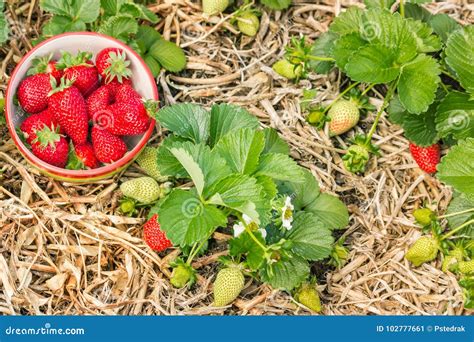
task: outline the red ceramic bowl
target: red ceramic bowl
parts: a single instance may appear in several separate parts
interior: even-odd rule
[[[37,158],[20,139],[16,130],[21,124],[24,119],[22,112],[18,110],[13,100],[20,82],[24,79],[33,59],[38,56],[44,56],[53,53],[55,58],[59,57],[61,51],[68,51],[75,54],[79,51],[89,51],[95,55],[101,50],[107,47],[117,47],[123,49],[131,63],[130,66],[133,73],[131,79],[136,90],[143,98],[158,100],[158,91],[155,80],[146,64],[138,54],[125,44],[111,37],[91,32],[67,33],[53,37],[41,43],[24,56],[15,69],[8,85],[6,93],[5,114],[8,127],[11,135],[18,149],[28,162],[46,175],[59,180],[75,182],[87,182],[107,178],[124,169],[136,158],[149,139],[154,129],[155,121],[151,120],[150,126],[144,134],[136,136],[124,137],[124,140],[128,147],[128,151],[120,160],[96,169],[86,170],[68,170],[53,166]]]

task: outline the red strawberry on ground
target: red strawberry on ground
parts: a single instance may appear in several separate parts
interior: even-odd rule
[[[437,171],[436,168],[440,160],[440,144],[434,144],[428,147],[424,147],[418,146],[410,142],[409,148],[412,155],[414,159],[418,165],[421,169],[428,173],[434,173]]]
[[[121,83],[117,80],[114,80],[108,83],[105,82],[105,79],[102,79],[102,84],[107,86],[109,89],[112,96],[115,97],[117,90],[121,85],[127,85],[132,86],[132,83],[130,79],[126,78],[124,78]]]
[[[94,120],[96,116],[107,115],[106,111],[108,106],[113,102],[113,97],[110,90],[107,86],[102,86],[94,91],[88,98],[86,102],[87,104],[87,108],[89,119]]]
[[[69,147],[67,140],[59,134],[59,130],[53,126],[53,128],[49,128],[48,126],[44,126],[42,129],[36,132],[36,138],[32,142],[31,147],[33,154],[42,160],[52,165],[59,167],[64,168],[67,162],[68,157]]]
[[[74,86],[78,88],[82,95],[86,97],[99,87],[99,75],[97,69],[90,59],[92,54],[84,52],[79,52],[76,56],[72,56],[69,52],[64,52],[61,58],[57,63],[57,67],[64,70],[64,77],[69,80],[74,80]]]
[[[52,128],[53,124],[57,129],[59,126],[52,116],[52,115],[48,109],[47,109],[39,113],[34,114],[25,119],[20,126],[20,130],[22,131],[25,138],[30,145],[35,138],[36,140],[36,131],[43,129],[46,126]],[[62,133],[60,129],[59,133]]]
[[[123,157],[123,155],[127,152],[127,148],[126,144],[122,140],[122,139],[110,133],[105,129],[98,126],[93,126],[92,131],[92,142],[95,154],[97,158],[100,162],[107,163],[111,163]]]
[[[41,73],[45,73],[50,75],[54,77],[58,82],[63,74],[62,70],[58,70],[56,66],[57,62],[53,60],[53,53],[47,56],[37,57],[32,60],[32,68],[28,71],[27,75],[33,75]]]
[[[148,246],[153,250],[159,252],[163,251],[172,246],[171,240],[168,240],[164,232],[160,228],[160,226],[157,220],[159,216],[156,214],[151,217],[151,219],[147,221],[143,227],[144,231],[144,239]]]
[[[106,83],[110,83],[111,81],[116,80],[122,84],[123,79],[127,78],[131,76],[131,71],[129,67],[130,63],[126,57],[126,53],[122,49],[118,48],[105,48],[97,54],[96,59],[96,66],[99,73],[105,81]]]
[[[23,80],[20,84],[17,93],[19,103],[23,109],[27,112],[32,114],[40,112],[44,110],[48,107],[48,94],[51,90],[50,75],[42,73],[44,74],[39,74],[30,76]]]
[[[80,92],[75,86],[71,86],[72,82],[67,80],[63,77],[59,85],[52,79],[53,86],[48,100],[49,108],[54,118],[59,124],[64,131],[72,140],[76,144],[82,144],[86,142],[88,133],[88,115],[85,101]]]
[[[88,141],[84,144],[74,146],[72,143],[69,155],[69,159],[66,168],[74,170],[87,169],[85,168],[92,169],[99,167],[99,162],[96,157],[92,146]]]

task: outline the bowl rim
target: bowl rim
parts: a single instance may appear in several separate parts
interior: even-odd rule
[[[69,32],[56,35],[40,43],[26,54],[22,58],[15,68],[8,83],[5,95],[6,104],[5,107],[5,116],[8,128],[15,145],[26,159],[35,166],[49,174],[65,178],[79,179],[98,178],[102,178],[114,173],[114,171],[119,170],[128,164],[132,162],[147,143],[153,132],[155,125],[155,119],[151,117],[150,126],[134,148],[126,153],[122,158],[114,162],[95,169],[81,170],[72,170],[60,168],[49,164],[36,157],[21,141],[10,118],[10,110],[9,112],[10,103],[9,99],[14,95],[14,90],[11,85],[18,75],[18,71],[25,61],[32,55],[42,46],[59,38],[82,35],[94,37],[101,37],[119,44],[121,48],[134,55],[145,70],[150,81],[153,86],[153,99],[158,101],[159,97],[158,90],[155,80],[149,68],[140,55],[124,43],[112,37],[102,34],[94,32]]]

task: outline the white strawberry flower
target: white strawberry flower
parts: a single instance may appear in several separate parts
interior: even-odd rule
[[[233,228],[234,232],[234,237],[237,237],[244,232],[246,228],[244,227],[247,227],[252,231],[258,230],[261,234],[264,239],[266,238],[267,234],[266,230],[262,228],[258,228],[258,224],[254,221],[247,215],[243,214],[242,218],[244,222],[239,222],[238,224],[234,224]]]
[[[285,200],[285,203],[282,209],[282,218],[281,216],[282,222],[282,226],[288,230],[292,229],[293,215],[294,206],[291,202],[291,197],[287,196]]]
[[[234,237],[237,237],[245,231],[245,227],[242,222],[237,223],[239,224],[235,224],[233,225]]]

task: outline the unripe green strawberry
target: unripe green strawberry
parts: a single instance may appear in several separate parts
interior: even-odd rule
[[[240,31],[244,34],[248,36],[252,37],[256,35],[260,26],[260,23],[259,19],[254,13],[250,12],[243,12],[237,19],[237,24]]]
[[[439,249],[439,244],[438,240],[432,237],[428,236],[422,236],[411,246],[405,256],[414,266],[419,266],[424,263],[431,261],[435,259],[438,253]]]
[[[145,147],[136,160],[140,166],[140,167],[144,169],[148,176],[152,177],[159,182],[164,182],[169,178],[161,175],[158,168],[157,163],[157,155],[158,149],[151,147]]]
[[[236,266],[230,266],[219,271],[215,280],[213,292],[214,292],[214,306],[225,306],[229,304],[235,300],[238,296],[242,290],[244,286],[244,277],[240,269]]]
[[[317,290],[313,284],[303,284],[298,290],[295,296],[295,298],[297,301],[313,311],[317,312],[321,312],[321,305],[320,298],[318,294]]]
[[[420,225],[425,226],[429,225],[431,223],[434,214],[433,211],[428,208],[419,208],[414,211],[413,214],[415,218],[415,219]]]
[[[120,188],[125,197],[129,197],[136,200],[141,203],[145,204],[150,203],[156,201],[159,197],[161,192],[160,187],[156,181],[150,177],[140,177],[125,182],[121,184]]]
[[[310,112],[306,118],[306,121],[313,126],[320,128],[322,127],[322,125],[325,121],[325,115],[323,111],[319,110],[312,110]]]
[[[211,15],[218,14],[224,11],[229,5],[229,0],[203,0],[202,5],[203,12],[208,15]]]
[[[460,261],[458,264],[458,269],[460,273],[468,275],[466,274],[469,274],[474,273],[474,260],[469,260],[471,261]]]
[[[351,172],[356,173],[365,171],[366,165],[369,159],[369,153],[366,147],[355,144],[349,147],[346,153],[342,158],[343,159],[343,163],[346,169]]]
[[[170,281],[173,286],[177,288],[183,288],[188,282],[191,286],[193,282],[194,284],[195,276],[195,270],[189,265],[183,262],[179,262],[175,268],[174,269]]]
[[[285,59],[278,61],[274,64],[273,63],[272,69],[281,76],[291,80],[295,79],[301,76],[301,66],[296,66]]]
[[[330,136],[340,135],[348,131],[354,127],[358,122],[360,117],[359,108],[357,104],[354,100],[349,100],[341,99],[334,103],[331,107],[328,113],[329,123],[329,130]]]

